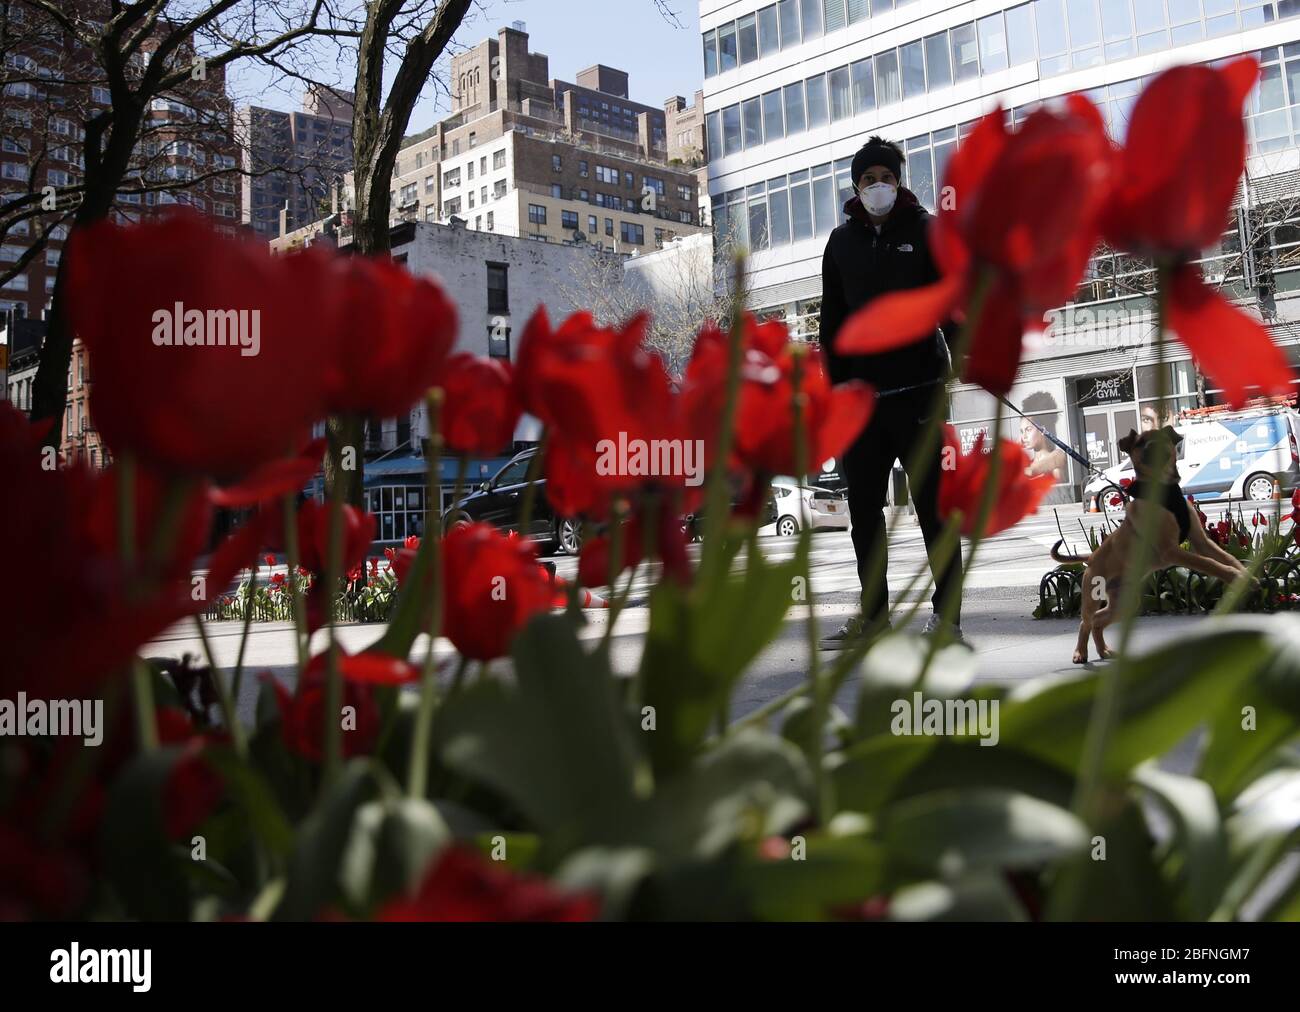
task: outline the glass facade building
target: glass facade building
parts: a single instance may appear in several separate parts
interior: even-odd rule
[[[1245,107],[1250,157],[1246,182],[1219,246],[1204,252],[1203,270],[1222,291],[1261,313],[1296,361],[1293,345],[1300,335],[1300,259],[1300,0],[974,0],[956,5],[939,0],[780,0],[774,3],[700,0],[711,223],[720,243],[747,248],[751,304],[760,315],[784,318],[798,338],[816,338],[823,252],[830,231],[845,220],[842,206],[852,195],[850,164],[854,153],[872,133],[897,141],[907,153],[903,181],[931,211],[939,205],[947,160],[980,117],[1000,107],[1013,127],[1039,106],[1079,91],[1096,102],[1115,141],[1123,142],[1134,102],[1147,80],[1174,64],[1215,63],[1251,53],[1261,61],[1261,76]],[[1074,301],[1050,315],[1045,339],[1028,336],[1028,351],[1012,401],[1041,406],[1043,423],[1097,461],[1119,462],[1119,430],[1155,393],[1151,271],[1137,260],[1107,252],[1095,258]],[[1197,376],[1182,345],[1171,344],[1170,411],[1215,401],[1219,393]],[[966,441],[993,419],[992,400],[979,390],[958,387],[952,391],[951,415]],[[1083,474],[1073,464],[1057,490],[1062,501],[1077,494]],[[1018,439],[1019,419],[1004,434]]]

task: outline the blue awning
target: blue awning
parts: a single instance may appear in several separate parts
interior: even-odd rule
[[[399,456],[365,463],[365,487],[402,484],[423,485],[427,480],[427,466],[425,458],[413,455]],[[465,482],[467,487],[472,487],[494,475],[512,458],[506,457],[471,459],[466,463]],[[440,461],[439,476],[441,485],[453,485],[457,479],[460,465],[457,458],[445,456]]]

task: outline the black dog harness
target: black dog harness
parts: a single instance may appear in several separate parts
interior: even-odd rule
[[[1178,525],[1180,542],[1187,540],[1190,528],[1190,513],[1185,495],[1177,483],[1163,485],[1160,504],[1174,515]],[[1140,480],[1133,482],[1126,491],[1130,498],[1140,498],[1147,501],[1152,501],[1152,486],[1147,482]]]

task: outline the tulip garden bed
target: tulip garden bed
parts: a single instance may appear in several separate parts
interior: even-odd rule
[[[1248,589],[1235,606],[1241,611],[1270,613],[1300,609],[1300,523],[1300,490],[1292,497],[1291,532],[1282,535],[1280,517],[1256,511],[1248,521],[1243,511],[1225,510],[1218,521],[1212,522],[1193,500],[1188,500],[1209,538],[1240,561],[1259,578],[1261,587]],[[1208,613],[1216,609],[1226,590],[1220,579],[1191,571],[1183,567],[1171,567],[1151,573],[1144,582],[1141,598],[1141,615]],[[1046,573],[1039,584],[1039,602],[1032,615],[1036,618],[1079,618],[1084,563],[1065,563]],[[1109,522],[1098,537],[1092,530],[1086,532],[1090,551],[1094,551],[1116,525]]]

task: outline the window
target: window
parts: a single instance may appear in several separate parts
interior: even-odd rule
[[[1008,65],[1006,39],[1001,11],[980,19],[978,23],[978,34],[982,73],[989,73],[1006,69]]]
[[[506,194],[508,185],[506,180],[498,180],[494,183],[493,190],[494,199],[502,199]]]
[[[481,176],[485,176],[487,173],[487,155],[480,157],[479,170]]]
[[[1033,61],[1035,54],[1034,32],[1032,4],[1026,3],[1006,11],[1006,21],[1009,63],[1014,66]]]
[[[470,210],[476,207],[476,194],[472,191],[470,191],[467,200],[467,205]]]
[[[765,250],[768,246],[768,221],[765,188],[763,183],[748,186],[747,223],[750,250]]]
[[[804,101],[804,89],[802,81],[783,87],[783,93],[786,131],[787,135],[801,132],[806,129]]]
[[[846,25],[845,8],[845,0],[824,0],[824,29],[827,34],[841,29]]]
[[[764,135],[769,142],[783,137],[784,133],[782,118],[782,103],[781,90],[777,89],[763,95],[761,100]]]
[[[443,173],[443,184],[444,188],[452,188],[460,186],[460,168],[454,168]]]
[[[594,215],[588,215],[587,220],[587,232],[589,236],[597,234],[598,230],[598,218]]]
[[[790,240],[789,203],[785,176],[768,181],[768,211],[770,240],[773,247],[788,244]]]
[[[896,49],[875,55],[876,94],[878,104],[882,106],[899,101],[902,96],[897,53]]]
[[[826,84],[825,75],[809,78],[805,82],[807,109],[808,128],[813,129],[825,125],[828,121],[828,110]]]
[[[480,188],[480,203],[485,205],[488,201],[488,188],[484,186]]]
[[[461,199],[457,197],[444,202],[444,208],[443,217],[449,217],[461,213]]]
[[[926,87],[925,69],[922,42],[918,41],[902,46],[899,51],[901,60],[902,91],[904,98],[911,98],[925,93]]]
[[[687,210],[679,210],[678,215],[679,221],[683,223],[689,224],[693,223],[693,215],[691,211]]]
[[[630,171],[624,171],[624,185],[630,188],[634,186],[634,173]]]
[[[5,162],[0,168],[0,178],[10,179],[20,181],[27,181],[29,173],[28,167],[24,164],[16,162]]]
[[[501,149],[493,153],[493,170],[506,168],[506,149]]]
[[[598,181],[614,185],[618,185],[619,179],[619,170],[597,164],[596,169],[596,176]]]
[[[802,16],[802,27],[804,40],[814,39],[822,36],[822,0],[800,0],[800,4]]]
[[[737,66],[737,51],[736,28],[735,23],[732,22],[722,26],[718,30],[719,71],[724,72],[733,69]]]
[[[732,105],[722,111],[724,155],[730,155],[740,152],[742,148],[741,135],[741,118],[739,105]]]
[[[809,240],[813,235],[813,218],[808,169],[789,174],[789,185],[793,241]]]
[[[872,58],[866,58],[851,65],[850,72],[853,102],[853,110],[856,115],[875,108],[875,95],[872,74]]]
[[[402,187],[399,196],[399,206],[404,206],[411,203],[415,203],[418,199],[418,184],[412,183]]]
[[[853,109],[849,67],[845,66],[831,71],[828,76],[830,104],[830,115],[833,122],[847,118],[853,114]]]
[[[756,15],[751,14],[739,19],[737,23],[738,53],[739,64],[743,65],[758,59],[758,40],[756,22]]]
[[[467,180],[473,180],[475,177],[475,166],[473,161],[470,161],[467,165]]]
[[[970,23],[951,29],[951,51],[955,80],[960,81],[976,77],[979,73],[978,50],[974,23]]]
[[[566,230],[577,230],[579,227],[579,214],[575,211],[561,210],[562,228]]]
[[[868,16],[868,0],[848,0],[847,9],[847,15],[849,24],[855,24]]]
[[[745,100],[742,106],[744,147],[748,149],[763,144],[763,138],[760,99],[756,98]]]
[[[835,188],[830,163],[812,168],[812,182],[814,213],[817,235],[828,235],[838,222]]]
[[[578,164],[579,168],[579,176],[582,178],[589,178],[589,168],[587,160],[579,160]]]
[[[929,90],[933,90],[951,85],[952,79],[947,32],[941,32],[925,38],[924,43]]]
[[[1034,0],[1034,19],[1036,24],[1041,72],[1045,75],[1056,74],[1068,69],[1068,44],[1063,0]],[[1163,16],[1163,5],[1156,0],[1156,4],[1161,7]],[[1144,0],[1136,0],[1140,7]]]
[[[798,6],[798,0],[779,0],[778,6],[778,17],[780,28],[780,40],[782,49],[797,45],[801,42],[800,22]]]
[[[528,219],[530,224],[539,225],[545,225],[547,222],[547,208],[542,205],[529,204],[528,209]]]
[[[703,33],[704,73],[706,77],[714,76],[718,71],[717,32],[711,31]]]
[[[486,216],[486,229],[490,232],[494,231],[494,211],[489,211]]]
[[[487,290],[488,312],[493,313],[505,314],[509,313],[508,265],[503,263],[489,262],[486,264],[487,274]]]
[[[604,218],[604,225],[605,235],[612,237],[614,234],[614,223],[612,218]]]
[[[436,188],[436,176],[430,175],[425,178],[424,183],[424,188],[426,195],[434,193]]]
[[[509,361],[510,357],[510,346],[511,328],[490,324],[488,328],[488,357]],[[515,479],[511,476],[516,483],[524,479],[524,474]],[[527,462],[523,462],[526,475]]]
[[[778,51],[780,47],[779,36],[777,6],[773,4],[760,10],[757,15],[758,21],[758,37],[760,57],[765,57]]]
[[[557,199],[563,199],[563,184],[555,183],[551,185],[551,197]]]
[[[635,224],[624,221],[620,223],[621,229],[621,238],[624,243],[636,245],[644,245],[644,230],[643,226],[639,224]]]
[[[664,196],[666,192],[665,182],[661,179],[656,177],[642,176],[643,192],[647,189],[654,191],[659,196]]]
[[[551,159],[553,172],[562,172],[562,157],[558,154],[553,154]]]

